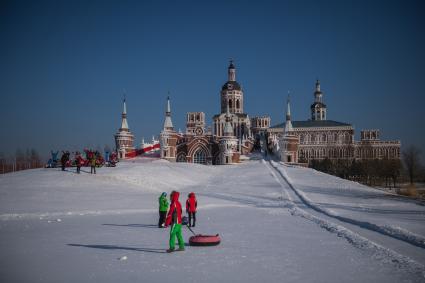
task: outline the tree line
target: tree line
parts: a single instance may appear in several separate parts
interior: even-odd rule
[[[0,173],[4,174],[10,172],[18,171],[22,170],[45,167],[38,153],[35,149],[28,149],[25,151],[18,149],[15,154],[11,156],[7,156],[0,152]]]
[[[420,150],[414,146],[410,146],[402,152],[402,159],[375,159],[369,160],[365,159],[361,160],[344,160],[340,159],[336,160],[331,160],[327,158],[320,160],[311,160],[309,166],[317,170],[343,178],[359,182],[371,186],[377,186],[396,187],[399,182],[409,181],[412,185],[415,182],[425,182],[425,170],[421,163],[420,156]]]

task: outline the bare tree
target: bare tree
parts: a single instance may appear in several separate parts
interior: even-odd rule
[[[420,159],[420,150],[416,147],[413,145],[411,145],[403,151],[402,156],[404,164],[405,164],[408,175],[409,175],[410,183],[413,184],[415,178],[418,173],[419,169],[421,168]]]

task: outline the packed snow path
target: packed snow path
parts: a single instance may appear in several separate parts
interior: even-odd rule
[[[116,168],[100,168],[97,175],[84,174],[78,175],[71,169],[65,172],[55,169],[31,170],[0,176],[0,242],[3,255],[0,260],[0,282],[254,282],[258,281],[289,282],[424,282],[425,251],[420,242],[425,235],[425,207],[420,203],[383,193],[366,187],[305,168],[287,167],[282,164],[257,160],[234,166],[206,166],[139,159],[134,162],[123,162]],[[199,210],[195,232],[207,234],[220,233],[223,242],[218,246],[205,248],[187,246],[185,252],[166,254],[169,229],[157,229],[157,198],[162,191],[169,192],[174,189],[181,191],[183,204],[188,193],[194,191],[198,194]],[[191,234],[184,228],[186,242]]]

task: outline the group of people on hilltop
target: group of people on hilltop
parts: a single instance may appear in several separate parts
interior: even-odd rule
[[[167,198],[167,193],[163,192],[159,198],[159,217],[158,228],[165,228],[171,226],[170,232],[169,245],[168,253],[175,251],[175,242],[176,236],[178,241],[179,247],[178,251],[184,251],[184,241],[182,235],[182,214],[182,207],[179,201],[180,192],[176,191],[172,191],[170,195],[170,200],[171,202],[169,206]],[[188,195],[188,199],[186,201],[186,212],[189,216],[189,220],[187,225],[190,227],[195,227],[196,219],[197,203],[196,194],[192,192]]]
[[[115,167],[115,165],[118,161],[118,157],[115,151],[111,153],[105,150],[105,159],[98,150],[96,151],[85,149],[83,153],[76,151],[72,160],[70,151],[62,151],[62,155],[59,161],[57,158],[58,152],[51,151],[52,158],[48,160],[47,168],[52,168],[56,167],[56,165],[60,160],[62,171],[65,171],[66,167],[76,166],[76,173],[79,174],[82,166],[91,166],[91,174],[96,174],[96,167],[101,166],[105,164],[109,167]]]

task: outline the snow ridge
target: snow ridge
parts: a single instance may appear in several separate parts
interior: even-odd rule
[[[384,247],[350,230],[342,226],[313,215],[302,209],[296,207],[295,203],[288,193],[283,189],[284,192],[291,204],[286,205],[292,215],[299,216],[311,221],[317,224],[321,227],[332,233],[337,234],[338,237],[342,237],[354,246],[367,252],[374,258],[382,262],[391,264],[400,269],[406,269],[415,274],[423,280],[425,277],[425,266],[417,262],[390,249]],[[286,172],[277,167],[275,162],[271,161],[272,166],[287,183],[301,200],[308,206],[315,210],[331,217],[333,216],[330,215],[317,209],[306,200],[305,195],[300,194],[289,181]],[[271,171],[273,176],[283,188],[284,186],[274,173],[275,172]],[[263,162],[267,167],[266,162]]]

